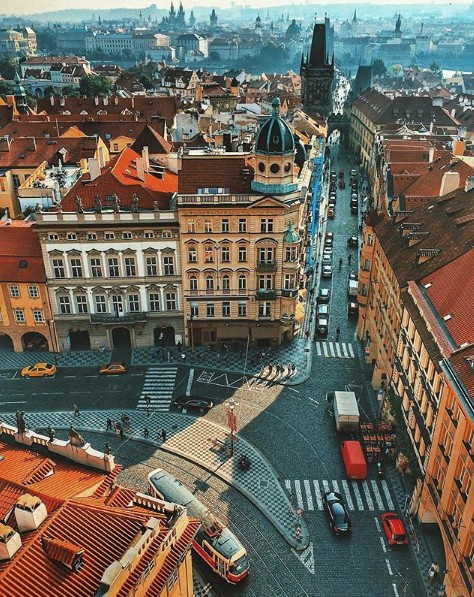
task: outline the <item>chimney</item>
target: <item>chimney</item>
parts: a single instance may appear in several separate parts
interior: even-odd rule
[[[137,176],[139,180],[143,181],[145,180],[144,171],[144,166],[143,159],[141,158],[137,158],[136,161],[136,166]]]
[[[431,163],[434,161],[434,154],[435,150],[434,147],[429,147],[429,151],[428,162]],[[432,122],[431,125],[432,127]]]
[[[103,103],[105,107],[106,106],[108,105],[108,98],[106,95],[103,99]]]
[[[442,179],[439,194],[439,196],[442,196],[458,189],[460,184],[460,176],[459,172],[454,172],[445,172]]]
[[[471,175],[466,178],[464,189],[466,193],[474,189],[474,176]]]
[[[465,140],[463,139],[458,139],[453,142],[453,154],[456,156],[463,156],[465,152],[466,144]]]
[[[149,161],[149,157],[148,146],[144,146],[142,150],[142,158],[143,168],[144,172],[148,173],[150,165]]]
[[[21,547],[22,543],[21,538],[18,532],[17,532],[9,526],[2,523],[0,523],[0,560],[10,560]]]
[[[53,95],[51,95],[50,98],[50,102],[51,106],[54,106],[55,103],[55,99]]]
[[[15,517],[19,532],[37,530],[47,517],[47,511],[45,506],[41,499],[26,493],[19,498],[15,507]]]
[[[99,163],[99,160],[96,158],[89,158],[88,161],[88,167],[90,175],[90,179],[91,183],[93,181],[100,176],[101,171]]]
[[[0,152],[10,151],[12,140],[10,137],[6,136],[0,138]]]
[[[99,100],[98,96],[95,96],[94,98],[94,102],[97,107],[99,103]]]

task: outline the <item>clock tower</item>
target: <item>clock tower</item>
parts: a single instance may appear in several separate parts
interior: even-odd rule
[[[334,76],[334,57],[332,47],[332,30],[328,18],[325,17],[324,23],[314,23],[312,41],[309,54],[302,56],[300,71],[301,79],[302,108],[307,112],[316,112],[327,118],[332,111]]]

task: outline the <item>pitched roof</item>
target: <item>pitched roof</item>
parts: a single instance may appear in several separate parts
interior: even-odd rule
[[[21,137],[12,139],[8,150],[0,151],[0,167],[5,168],[30,168],[39,166],[44,161],[56,163],[59,158],[63,164],[77,164],[80,160],[94,157],[98,147],[98,140],[94,137],[70,138],[53,139],[41,138],[34,140],[29,137]]]
[[[178,182],[178,193],[183,194],[196,194],[199,188],[216,187],[228,188],[230,193],[250,193],[250,184],[253,177],[253,169],[247,156],[241,154],[203,155],[198,156],[194,155],[183,156],[181,169]]]
[[[5,220],[0,222],[0,281],[13,282],[44,282],[46,277],[39,239],[32,226],[32,222],[28,222],[13,220],[9,225]]]
[[[466,391],[472,399],[474,396],[474,346],[471,345],[460,350],[454,353],[450,356],[449,361],[456,373],[459,380]]]
[[[144,147],[148,147],[148,151],[150,155],[157,154],[168,154],[171,150],[171,144],[166,141],[154,128],[149,125],[146,125],[139,134],[132,145],[132,149],[140,153]]]

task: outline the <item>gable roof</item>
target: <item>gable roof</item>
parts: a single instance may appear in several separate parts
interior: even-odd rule
[[[32,222],[26,222],[17,220],[13,220],[10,225],[4,220],[0,222],[0,281],[7,282],[45,282],[46,277],[40,243],[37,235],[33,229]]]
[[[253,169],[247,156],[243,154],[203,155],[183,155],[182,162],[182,168],[179,175],[178,186],[178,194],[192,194],[197,193],[198,189],[207,187],[228,188],[230,193],[249,193],[251,181],[253,177]]]
[[[166,141],[155,129],[148,125],[146,125],[137,137],[131,147],[134,151],[141,152],[144,147],[148,147],[148,151],[150,155],[157,154],[168,154],[171,150],[171,144]]]

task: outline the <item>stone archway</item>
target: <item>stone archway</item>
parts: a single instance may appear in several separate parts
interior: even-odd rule
[[[125,327],[117,327],[112,330],[112,342],[114,348],[127,349],[131,348],[131,334],[129,329]]]
[[[28,332],[23,335],[21,340],[23,349],[25,351],[33,351],[42,350],[47,351],[49,350],[49,346],[47,338],[44,335],[37,332]]]
[[[3,334],[0,334],[0,350],[14,352],[14,346],[13,341],[9,335],[1,333]]]
[[[175,332],[174,327],[170,326],[162,326],[154,328],[154,346],[156,347],[175,346]]]
[[[91,344],[89,332],[86,330],[70,330],[69,334],[70,348],[71,351],[80,350],[87,351],[91,349]]]

